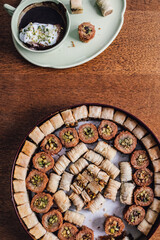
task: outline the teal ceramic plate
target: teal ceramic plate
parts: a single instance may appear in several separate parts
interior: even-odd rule
[[[105,17],[102,16],[101,13],[96,5],[95,0],[83,0],[83,6],[84,10],[83,14],[77,14],[71,15],[71,27],[70,32],[65,42],[57,49],[47,53],[38,53],[30,52],[24,49],[13,39],[14,44],[17,50],[25,59],[34,64],[43,67],[48,67],[60,69],[68,68],[77,66],[86,62],[96,57],[102,52],[111,44],[118,34],[123,24],[124,13],[126,8],[126,0],[112,0],[111,2],[113,9],[113,13]],[[94,38],[90,42],[86,43],[80,42],[77,29],[82,22],[90,22],[95,26],[96,30],[96,34]],[[70,9],[69,0],[60,0],[67,8],[70,13]]]

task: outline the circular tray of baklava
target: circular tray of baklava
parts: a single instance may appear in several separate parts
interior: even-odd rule
[[[18,150],[14,160],[11,177],[11,192],[13,204],[17,215],[22,225],[32,239],[52,240],[53,239],[74,239],[79,240],[106,239],[113,240],[117,239],[128,240],[141,240],[149,239],[153,234],[159,225],[160,197],[160,146],[158,140],[150,129],[140,120],[127,112],[113,106],[96,104],[84,104],[61,110],[51,114],[38,123],[26,136]]]

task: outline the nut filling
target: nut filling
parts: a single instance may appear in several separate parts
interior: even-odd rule
[[[130,222],[133,223],[138,219],[139,219],[141,213],[139,211],[135,210],[134,210],[130,213],[129,218]]]
[[[48,199],[46,195],[45,197],[40,198],[42,197],[36,199],[34,203],[34,207],[35,205],[38,209],[42,209],[46,208],[46,207],[48,203]]]
[[[69,143],[73,141],[74,139],[73,133],[69,131],[68,131],[64,133],[63,137],[62,137],[65,142]]]
[[[92,238],[91,234],[88,233],[88,234],[83,235],[82,239],[81,237],[80,240],[91,240]]]
[[[111,127],[107,124],[102,128],[102,133],[107,135],[111,135],[111,134],[113,131]]]
[[[143,155],[141,154],[137,157],[136,162],[137,160],[137,165],[140,166],[144,164],[144,161],[145,163],[148,159],[146,155],[145,154]]]
[[[94,132],[92,128],[91,127],[88,127],[84,128],[83,132],[84,130],[84,135],[89,138],[93,136],[94,134]]]
[[[72,237],[71,228],[72,227],[64,227],[64,230],[62,232],[63,237],[68,238]]]
[[[57,215],[52,215],[54,216],[50,216],[48,219],[48,225],[50,226],[58,222],[58,218]]]
[[[139,201],[146,202],[150,201],[150,197],[149,193],[144,190],[145,191],[140,192],[137,196],[137,200]]]
[[[128,138],[121,139],[119,140],[119,144],[124,148],[126,149],[130,147],[133,143],[133,140],[132,139],[128,137]]]
[[[56,150],[58,146],[54,139],[55,138],[50,137],[47,142],[46,146],[44,147],[48,150],[53,150],[51,149]]]
[[[38,162],[39,166],[43,168],[47,168],[51,163],[47,161],[47,160],[45,155],[41,155],[38,159]]]
[[[40,176],[36,174],[36,175],[33,176],[30,180],[31,184],[37,187],[37,185],[38,187],[43,180],[43,177]]]
[[[112,234],[116,234],[114,233],[119,232],[120,228],[118,222],[117,221],[113,221],[110,225],[109,228],[109,232]]]

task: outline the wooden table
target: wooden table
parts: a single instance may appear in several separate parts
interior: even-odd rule
[[[22,140],[26,134],[38,120],[50,113],[73,104],[86,103],[94,102],[114,105],[128,111],[136,116],[149,126],[160,140],[160,60],[160,5],[159,0],[128,0],[127,9],[124,24],[120,33],[116,39],[107,50],[93,60],[85,64],[75,68],[63,70],[57,70],[37,67],[24,60],[16,51],[12,42],[10,27],[10,18],[2,7],[6,0],[1,0],[0,17],[1,15],[0,34],[1,34],[0,41],[1,50],[0,55],[1,80],[0,93],[1,98],[0,105],[0,118],[1,126],[0,130],[1,140],[1,163],[0,167],[1,187],[0,203],[1,207],[0,218],[0,240],[17,240],[21,239],[25,240],[30,239],[21,226],[15,214],[12,204],[10,194],[10,174],[14,156]],[[151,239],[156,240],[160,239],[160,227]],[[20,0],[9,0],[6,2],[16,7]]]

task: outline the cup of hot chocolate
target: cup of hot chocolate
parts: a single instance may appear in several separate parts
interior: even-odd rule
[[[69,32],[70,28],[70,18],[69,13],[65,6],[61,2],[57,0],[43,0],[41,3],[40,0],[23,0],[20,4],[16,9],[9,5],[4,3],[4,7],[11,16],[12,16],[11,25],[12,34],[14,38],[20,46],[30,51],[35,52],[46,52],[51,51],[59,47],[65,40]]]

